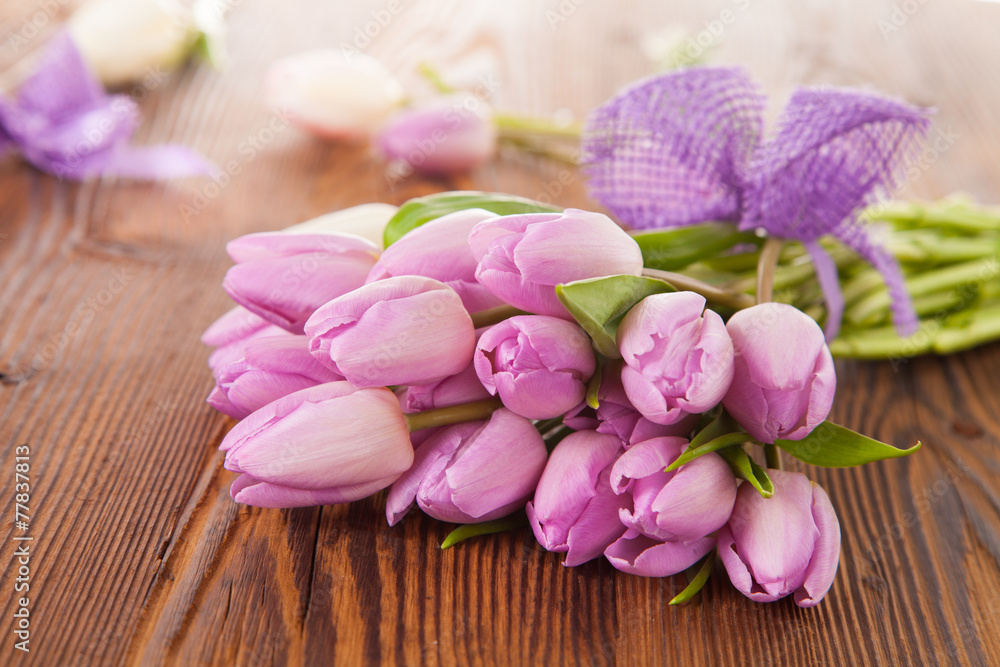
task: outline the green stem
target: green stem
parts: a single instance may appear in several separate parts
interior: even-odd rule
[[[508,305],[504,305],[493,308],[477,312],[470,315],[475,328],[479,328],[487,326],[491,326],[515,316],[527,314],[525,312]]]
[[[761,251],[757,272],[756,291],[757,304],[762,304],[771,300],[774,280],[774,275],[784,242],[780,239],[774,238],[768,238]],[[770,469],[782,470],[782,463],[780,450],[773,444],[765,444],[764,448],[766,467]]]
[[[645,268],[642,275],[666,281],[678,289],[694,292],[700,294],[709,300],[737,309],[747,308],[755,304],[755,300],[748,295],[731,291],[678,273]]]
[[[502,143],[506,144],[528,154],[537,155],[570,165],[574,166],[578,166],[578,162],[576,154],[565,150],[546,145],[535,138],[529,137],[512,137],[508,136],[501,138]]]
[[[445,82],[438,71],[433,66],[426,62],[418,64],[418,71],[439,93],[446,94],[454,93],[456,89]]]
[[[783,470],[780,449],[774,444],[765,444],[764,448],[766,467],[769,469]]]
[[[783,239],[775,238],[768,238],[761,250],[757,268],[756,291],[757,303],[764,303],[772,300],[772,296],[774,281],[774,276],[784,243]]]
[[[547,118],[535,117],[504,113],[499,113],[494,116],[494,120],[501,135],[505,137],[530,137],[545,136],[572,139],[578,139],[582,133],[583,127],[581,123],[575,122],[561,122]]]
[[[494,411],[502,407],[502,401],[498,398],[484,400],[404,415],[404,419],[407,423],[411,432],[424,429],[486,419],[490,417]]]

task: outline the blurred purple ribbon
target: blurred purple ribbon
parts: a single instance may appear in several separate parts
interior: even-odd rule
[[[872,239],[857,216],[880,193],[898,187],[907,160],[914,154],[930,126],[929,111],[867,92],[843,89],[799,88],[792,94],[770,139],[762,141],[765,96],[742,68],[691,68],[648,79],[632,86],[592,112],[583,135],[582,155],[591,193],[622,222],[638,229],[674,227],[716,220],[736,222],[741,230],[764,229],[770,236],[801,240],[811,255],[827,306],[826,334],[829,341],[839,332],[844,303],[834,262],[817,241],[821,235],[832,234],[869,261],[883,275],[892,300],[893,321],[901,335],[912,335],[919,323],[896,260]]]
[[[141,120],[136,104],[126,95],[109,95],[86,65],[68,32],[64,31],[55,36],[44,52],[35,71],[21,86],[15,99],[0,95],[0,156],[14,149],[37,168],[61,178],[80,180],[90,176],[110,175],[143,180],[155,180],[209,174],[213,166],[192,149],[178,145],[132,147],[127,144]]]

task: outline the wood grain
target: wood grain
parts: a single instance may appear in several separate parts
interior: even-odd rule
[[[221,165],[235,159],[241,171],[220,189],[207,180],[135,185],[110,179],[82,184],[61,183],[11,158],[0,163],[0,428],[3,517],[14,516],[14,445],[28,444],[32,453],[31,654],[13,651],[14,578],[12,528],[0,530],[0,663],[41,665],[278,664],[504,665],[535,664],[1000,664],[1000,345],[952,357],[911,359],[897,365],[841,363],[835,420],[898,445],[924,440],[920,455],[849,471],[809,471],[829,492],[845,530],[840,572],[827,600],[813,611],[785,602],[758,606],[735,592],[720,570],[696,602],[677,609],[665,605],[684,585],[683,577],[648,579],[626,576],[599,561],[569,570],[538,546],[528,530],[480,539],[443,552],[438,547],[449,528],[414,513],[392,530],[385,525],[383,496],[350,505],[283,511],[237,507],[227,496],[230,480],[216,447],[232,423],[202,402],[212,383],[199,333],[229,306],[219,284],[228,264],[223,243],[243,233],[279,228],[327,211],[369,201],[395,202],[442,189],[481,187],[587,207],[583,179],[563,165],[506,153],[493,164],[461,179],[388,181],[366,147],[322,144],[289,127],[274,131],[260,96],[261,73],[275,57],[315,47],[349,44],[382,3],[245,1],[229,13],[232,65],[224,73],[191,65],[142,93],[143,122],[137,143],[187,142]],[[801,3],[773,0],[655,3],[411,0],[365,48],[415,85],[414,64],[427,59],[463,84],[491,74],[501,82],[492,99],[498,107],[540,114],[566,108],[578,116],[650,68],[638,48],[644,32],[678,22],[700,32],[729,9],[735,17],[713,41],[712,62],[746,64],[773,95],[772,117],[797,82],[876,87],[940,109],[935,124],[958,138],[931,156],[905,195],[940,196],[961,188],[986,201],[1000,201],[999,6],[975,2],[926,3],[885,35],[878,21],[892,21],[892,2]],[[65,3],[23,52],[0,50],[8,81],[76,3]],[[40,4],[16,0],[0,7],[0,31],[8,40]]]

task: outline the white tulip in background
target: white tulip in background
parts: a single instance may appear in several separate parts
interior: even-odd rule
[[[312,51],[280,59],[273,64],[266,78],[266,92],[269,105],[289,117],[293,122],[322,137],[333,139],[361,139],[374,132],[404,100],[404,91],[401,85],[377,60],[359,53],[343,54],[340,50],[328,49]]]
[[[381,203],[369,203],[329,213],[284,229],[285,233],[302,234],[331,233],[345,233],[357,235],[372,241],[381,249],[383,242],[383,233],[387,223],[398,210],[397,206]]]
[[[172,0],[96,0],[85,3],[67,21],[70,32],[84,59],[106,87],[112,88],[143,80],[150,76],[181,65],[196,47],[204,48],[208,60],[216,62],[221,55],[220,47],[224,25],[220,11],[209,1],[196,2],[192,9]]]

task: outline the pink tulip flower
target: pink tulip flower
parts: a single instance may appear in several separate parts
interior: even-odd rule
[[[476,339],[474,326],[457,293],[437,280],[416,276],[399,276],[368,284],[320,307],[306,323],[305,330],[310,339],[310,350],[319,361],[358,387],[430,384],[460,372],[471,362]]]
[[[644,266],[639,245],[609,218],[603,214],[567,208],[563,213],[543,213],[512,215],[488,219],[478,224],[469,235],[469,244],[479,264],[475,276],[492,294],[513,306],[532,313],[572,319],[555,295],[555,285],[578,280],[622,274],[640,275]]]
[[[710,535],[723,526],[730,517],[737,492],[736,480],[728,465],[715,453],[704,455],[669,473],[663,470],[678,457],[688,443],[684,438],[662,437],[636,444],[620,457],[611,471],[611,486],[616,492],[631,494],[634,507],[620,509],[620,520],[627,529],[624,535],[606,549],[605,555],[614,567],[622,571],[643,576],[669,576],[690,567],[713,548],[716,540]]]
[[[705,298],[692,292],[678,292],[648,296],[631,309],[622,321],[616,336],[626,365],[622,372],[622,382],[628,398],[645,417],[659,424],[674,424],[689,414],[704,413],[719,404],[728,389],[733,377],[733,345],[720,316],[711,310],[705,310]]]
[[[385,158],[401,163],[418,172],[431,175],[445,175],[469,170],[488,161],[496,151],[497,130],[488,105],[471,95],[439,97],[396,113],[384,126],[378,139],[378,147]]]
[[[408,427],[395,395],[386,388],[357,388],[347,382],[333,382],[305,389],[278,399],[246,417],[225,438],[220,446],[226,453],[225,468],[244,475],[233,485],[232,494],[237,502],[266,507],[285,507],[346,502],[360,499],[388,486],[414,463]]]
[[[209,356],[208,365],[213,371],[239,358],[242,354],[242,347],[245,342],[254,338],[287,334],[285,330],[272,324],[241,306],[236,306],[215,321],[205,331],[201,339],[204,344],[218,348]]]
[[[543,440],[531,421],[502,408],[493,413],[489,420],[463,423],[445,428],[419,446],[412,466],[391,487],[387,501],[387,518],[390,525],[396,524],[415,502],[424,512],[437,519],[454,523],[476,523],[503,517],[523,507],[535,488],[545,466],[547,454]]]
[[[760,602],[769,602],[794,594],[794,602],[801,607],[810,607],[819,603],[831,587],[839,564],[841,537],[839,521],[826,492],[800,473],[767,470],[775,488],[774,496],[766,499],[746,483],[738,491],[735,507],[729,523],[719,532],[718,543],[719,554],[734,586],[750,599]]]
[[[611,469],[622,450],[621,442],[616,436],[589,431],[579,431],[568,436],[559,443],[551,454],[540,479],[532,501],[527,504],[526,511],[537,540],[548,551],[566,553],[564,565],[575,566],[597,557],[626,531],[619,519],[619,511],[630,506],[630,496],[616,494],[610,484]]]
[[[475,368],[481,382],[491,395],[499,395],[505,406],[520,415],[532,419],[546,419],[561,416],[584,399],[588,381],[595,371],[595,356],[589,337],[579,326],[561,319],[545,316],[517,316],[503,321],[487,330],[479,340],[474,357]]]
[[[479,222],[497,216],[483,209],[468,209],[449,214],[431,221],[409,232],[385,250],[366,278],[369,283],[395,276],[408,275],[426,276],[441,281],[456,291],[469,312],[473,313],[503,305],[502,301],[490,293],[475,277],[477,262],[470,249],[467,241],[469,233]]]
[[[688,437],[699,422],[699,415],[690,415],[673,424],[661,425],[646,419],[630,402],[622,385],[621,371],[624,364],[620,359],[606,364],[602,370],[601,381],[598,391],[598,408],[592,409],[583,401],[565,415],[564,424],[575,430],[591,429],[603,433],[614,434],[621,439],[625,448],[630,448],[633,444],[657,437],[668,436]]]
[[[737,312],[729,321],[726,327],[735,347],[735,373],[733,381],[723,401],[726,410],[756,439],[765,443],[772,443],[777,439],[799,440],[807,436],[829,416],[836,389],[836,374],[831,354],[822,331],[815,321],[793,306],[779,303],[765,303]]]
[[[430,384],[409,386],[405,392],[403,402],[405,412],[416,412],[452,406],[464,403],[489,399],[491,395],[480,381],[471,362],[466,368],[459,373]]]
[[[328,369],[313,358],[309,351],[308,340],[305,336],[293,336],[282,331],[283,335],[257,338],[243,342],[238,357],[215,369],[216,385],[206,401],[218,410],[237,419],[241,419],[271,402],[294,392],[321,384],[343,380],[342,376]]]
[[[305,322],[319,306],[364,284],[365,278],[378,257],[377,247],[367,239],[345,234],[288,234],[276,232],[252,234],[235,239],[227,245],[227,250],[236,265],[227,272],[223,285],[228,294],[238,303],[262,318],[295,334],[301,334]]]

